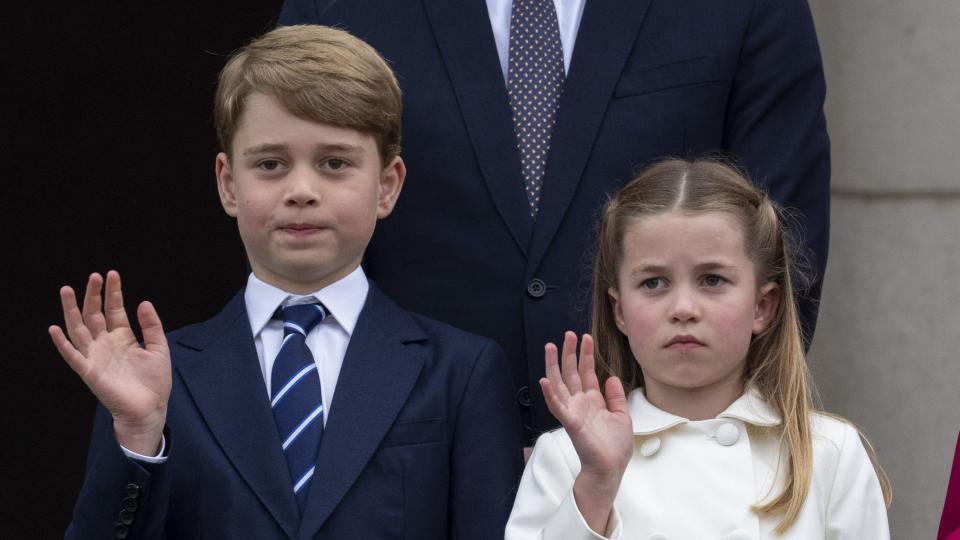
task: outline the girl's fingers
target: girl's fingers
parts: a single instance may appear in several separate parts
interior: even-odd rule
[[[569,331],[564,334],[563,348],[561,360],[561,370],[564,382],[568,388],[571,395],[580,392],[582,387],[580,376],[577,370],[577,354],[576,350],[577,344],[577,337],[575,333]]]
[[[559,400],[549,379],[545,378],[541,378],[539,382],[547,407],[551,414],[555,417],[563,424],[566,411],[565,407],[561,401]]]
[[[564,403],[569,399],[569,392],[563,380],[558,362],[558,352],[556,346],[552,343],[545,344],[545,373],[555,395],[559,402]]]
[[[585,333],[582,337],[580,348],[580,356],[578,369],[584,391],[599,390],[599,384],[595,368],[594,343],[592,336]]]
[[[123,327],[128,328],[130,327],[126,313],[123,306],[123,301],[120,276],[117,272],[112,270],[107,273],[106,281],[105,304],[105,311],[106,327],[108,331]]]
[[[103,278],[97,273],[93,273],[89,277],[84,296],[82,311],[83,321],[94,339],[106,329],[106,325],[102,310],[101,294],[103,282]]]
[[[64,325],[71,341],[73,346],[79,350],[84,355],[92,339],[89,331],[84,324],[82,315],[77,305],[75,294],[72,288],[68,286],[64,286],[60,290],[61,303],[64,317]]]
[[[621,381],[616,375],[608,378],[605,384],[605,394],[607,409],[612,412],[622,412],[629,415],[629,411],[624,389]]]

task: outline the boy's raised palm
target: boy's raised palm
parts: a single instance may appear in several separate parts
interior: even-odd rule
[[[540,381],[548,408],[561,423],[570,437],[581,461],[581,471],[618,484],[633,452],[634,435],[622,384],[617,377],[608,378],[605,385],[605,396],[600,392],[598,379],[594,369],[593,339],[589,334],[584,334],[578,364],[576,351],[577,337],[573,332],[567,332],[564,339],[562,355],[562,369],[558,366],[557,349],[552,343],[545,347],[545,365],[547,377]]]
[[[49,327],[49,333],[60,354],[113,416],[116,435],[121,445],[139,454],[154,455],[159,448],[171,387],[170,354],[160,320],[152,304],[143,301],[136,312],[144,336],[144,346],[140,346],[130,326],[123,304],[119,274],[112,271],[107,274],[105,297],[102,311],[100,295],[104,279],[98,274],[91,274],[87,285],[82,310],[78,307],[74,292],[70,287],[63,287],[60,292],[68,339],[61,328],[55,325]]]

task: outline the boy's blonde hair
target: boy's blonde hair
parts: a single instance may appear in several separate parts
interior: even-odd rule
[[[618,273],[624,249],[623,242],[626,230],[638,218],[675,210],[689,213],[722,212],[735,218],[742,226],[747,254],[754,265],[759,286],[773,282],[780,287],[780,301],[767,329],[753,338],[746,357],[745,378],[782,416],[781,436],[789,457],[783,492],[767,503],[755,507],[754,511],[761,515],[784,513],[776,532],[782,533],[794,523],[806,497],[811,479],[813,457],[810,418],[812,397],[794,292],[795,266],[791,242],[785,225],[786,215],[763,191],[749,182],[743,173],[720,161],[670,159],[657,163],[641,172],[606,204],[601,221],[593,278],[592,333],[596,341],[597,368],[602,388],[605,380],[615,375],[620,377],[627,392],[643,385],[643,376],[627,340],[615,325],[613,306],[607,290],[619,288]],[[878,475],[889,505],[889,484],[883,471],[877,466]]]
[[[231,144],[242,117],[247,97],[255,92],[272,96],[297,117],[338,127],[353,129],[372,136],[376,140],[381,160],[385,164],[400,153],[402,103],[399,86],[388,64],[370,45],[342,30],[316,25],[298,25],[277,28],[254,40],[235,54],[221,71],[215,99],[214,121],[222,150],[231,156]]]

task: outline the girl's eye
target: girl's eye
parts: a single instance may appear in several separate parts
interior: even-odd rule
[[[644,280],[640,285],[642,288],[651,289],[651,290],[656,289],[664,288],[666,285],[666,281],[662,278],[657,277]]]
[[[723,277],[715,275],[707,275],[703,280],[704,285],[711,287],[718,287],[727,281]]]

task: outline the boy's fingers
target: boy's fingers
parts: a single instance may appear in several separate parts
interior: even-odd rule
[[[108,331],[124,327],[129,328],[129,322],[123,306],[123,299],[121,289],[121,283],[119,274],[115,271],[110,270],[107,274],[106,280],[105,301],[105,311],[106,327]]]
[[[556,346],[552,343],[545,344],[545,370],[546,376],[552,387],[555,397],[561,402],[565,402],[569,397],[569,393],[563,381],[558,362],[558,354]]]
[[[607,409],[612,412],[623,412],[629,415],[629,411],[622,383],[618,377],[614,376],[608,378],[605,384],[605,393]]]
[[[561,361],[561,368],[564,382],[567,386],[571,394],[580,392],[582,387],[579,374],[577,370],[577,354],[576,350],[577,342],[577,337],[575,333],[569,331],[564,334],[563,351]]]
[[[594,343],[591,334],[583,334],[580,349],[579,372],[582,382],[584,391],[595,390],[599,390],[599,384],[595,369]]]
[[[83,321],[82,315],[77,305],[75,295],[73,290],[70,286],[65,286],[60,289],[60,296],[64,319],[64,326],[74,347],[78,349],[81,353],[85,353],[92,339],[89,331],[86,327]]]
[[[151,302],[145,301],[138,306],[137,313],[138,320],[143,334],[144,344],[144,348],[151,351],[161,351],[166,352],[168,348],[161,321],[154,307]]]
[[[84,296],[82,311],[83,320],[89,331],[94,338],[107,329],[102,310],[101,293],[103,282],[102,277],[97,273],[93,273],[89,277]]]
[[[85,374],[86,368],[86,358],[73,345],[67,338],[60,326],[53,325],[48,328],[48,332],[55,346],[62,357],[74,371],[81,375]]]

